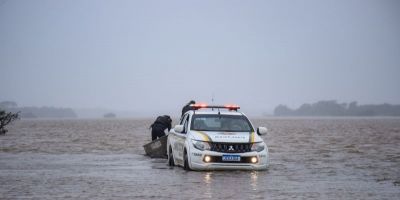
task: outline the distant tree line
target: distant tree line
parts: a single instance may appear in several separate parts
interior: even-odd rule
[[[3,110],[14,113],[19,113],[19,117],[24,118],[76,118],[77,116],[73,109],[69,108],[65,108],[45,107],[18,107],[17,103],[16,103],[12,101],[2,101],[4,102],[0,102],[0,109]]]
[[[400,105],[383,104],[373,105],[358,105],[355,101],[348,104],[346,103],[338,103],[334,99],[329,101],[319,101],[315,103],[311,104],[306,103],[302,105],[297,109],[292,109],[284,105],[277,106],[274,110],[274,115],[277,116],[400,116]]]
[[[102,116],[105,118],[116,118],[116,114],[112,113],[107,113]]]

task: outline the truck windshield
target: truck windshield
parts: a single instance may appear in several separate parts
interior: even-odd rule
[[[249,121],[245,116],[241,115],[217,115],[197,114],[199,115],[194,115],[192,118],[191,126],[191,130],[206,131],[214,131],[235,132],[253,132],[253,129]]]

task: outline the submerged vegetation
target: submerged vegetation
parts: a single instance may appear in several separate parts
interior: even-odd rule
[[[321,101],[311,104],[304,104],[297,109],[292,109],[284,105],[280,105],[275,108],[274,113],[275,116],[400,116],[400,105],[383,104],[373,105],[358,105],[357,102],[345,103],[337,103],[334,99],[329,101]]]
[[[19,118],[19,113],[6,112],[6,111],[0,109],[0,135],[3,135],[7,133],[8,131],[5,127],[9,124],[15,120]]]

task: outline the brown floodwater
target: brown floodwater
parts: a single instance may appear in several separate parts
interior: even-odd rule
[[[257,126],[265,126],[269,128],[269,133],[263,137],[270,149],[270,165],[267,171],[215,171],[203,172],[185,171],[181,168],[167,166],[165,159],[151,159],[145,156],[142,145],[150,141],[150,134],[148,127],[152,121],[147,119],[83,120],[20,120],[9,126],[9,132],[4,136],[0,136],[0,199],[186,199],[367,199],[400,199],[400,118],[267,118],[251,120]]]

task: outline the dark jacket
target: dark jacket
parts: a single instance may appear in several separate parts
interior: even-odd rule
[[[172,124],[171,126],[172,120],[169,115],[164,115],[162,116],[157,117],[157,118],[154,123],[150,126],[150,128],[155,129],[163,130],[168,129],[168,131],[170,131]]]
[[[190,104],[187,104],[183,107],[181,116],[183,116],[187,111],[192,110],[194,109],[190,106],[192,104],[188,103]]]

